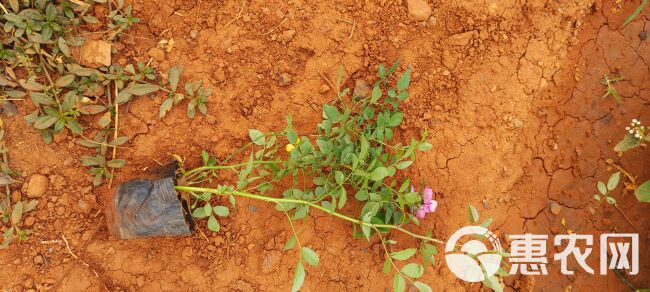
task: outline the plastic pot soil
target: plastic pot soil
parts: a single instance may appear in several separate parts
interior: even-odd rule
[[[186,203],[180,199],[174,187],[175,183],[175,172],[178,165],[174,163],[157,170],[146,178],[138,179],[123,183],[115,188],[107,210],[107,224],[111,232],[121,239],[127,239],[143,237],[184,236],[192,234],[194,224]]]

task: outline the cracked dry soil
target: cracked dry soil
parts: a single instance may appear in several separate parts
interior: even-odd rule
[[[247,128],[276,129],[290,112],[299,130],[306,132],[313,130],[320,106],[334,97],[322,75],[333,81],[339,64],[344,64],[346,86],[372,81],[378,63],[391,63],[397,58],[413,68],[410,99],[402,105],[405,115],[401,137],[427,130],[434,150],[420,156],[407,175],[416,183],[432,186],[440,194],[438,211],[424,222],[421,230],[433,229],[434,236],[444,239],[467,223],[466,204],[477,205],[482,218],[494,217],[491,229],[507,244],[509,234],[535,233],[553,235],[571,232],[596,236],[610,231],[640,233],[640,274],[629,279],[640,287],[650,287],[650,206],[638,204],[633,195],[618,196],[619,206],[635,225],[631,226],[616,209],[590,202],[598,180],[605,180],[612,171],[606,160],[613,159],[644,180],[650,177],[647,148],[635,150],[620,158],[611,150],[632,117],[650,122],[648,102],[650,97],[650,46],[638,34],[649,29],[650,8],[624,29],[619,26],[640,1],[569,0],[565,1],[455,0],[429,0],[434,16],[423,23],[410,22],[405,6],[399,0],[357,1],[254,0],[245,2],[241,16],[231,23],[242,6],[242,1],[134,0],[134,12],[143,21],[118,41],[118,62],[153,59],[152,65],[161,73],[176,64],[185,64],[188,79],[203,79],[215,92],[208,104],[209,114],[188,121],[181,106],[159,121],[156,114],[164,96],[137,99],[120,111],[122,133],[134,139],[119,153],[129,164],[115,175],[117,183],[136,178],[146,169],[168,160],[173,153],[190,158],[189,163],[196,166],[201,148],[223,157],[247,141]],[[200,236],[119,241],[110,236],[103,223],[102,205],[111,197],[106,185],[95,189],[77,158],[88,150],[74,144],[69,134],[57,137],[52,145],[43,144],[39,135],[18,116],[5,120],[12,164],[28,177],[38,172],[50,178],[48,193],[40,200],[29,240],[0,251],[0,288],[10,291],[47,290],[70,291],[288,291],[296,258],[294,252],[281,252],[289,232],[284,218],[269,205],[243,200],[218,234],[207,233],[208,242]],[[383,291],[391,286],[391,278],[381,273],[382,253],[377,241],[353,240],[350,235],[351,226],[315,212],[301,226],[301,240],[321,254],[321,266],[308,269],[304,291]],[[549,241],[549,276],[505,278],[507,291],[624,291],[628,288],[613,275],[593,276],[581,271],[574,261],[568,266],[578,272],[571,276],[560,275],[559,263],[552,260],[553,241]],[[480,285],[461,282],[447,269],[440,253],[433,268],[428,268],[423,279],[438,291],[486,290]],[[627,78],[615,85],[625,100],[621,105],[602,97],[605,88],[599,83],[605,74],[619,74]],[[168,53],[155,48],[159,39],[175,39],[174,49]],[[61,239],[65,235],[78,259],[71,257]],[[291,78],[280,86],[277,78],[282,74]],[[592,255],[587,263],[597,268],[597,257]],[[549,210],[554,203],[560,206],[559,213]],[[395,234],[405,246],[411,241]],[[20,106],[23,116],[32,109]]]

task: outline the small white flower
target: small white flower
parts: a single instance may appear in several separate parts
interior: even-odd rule
[[[630,130],[630,127],[627,127],[625,128],[627,132],[628,131]]]
[[[637,134],[635,134],[635,138],[640,138],[640,136],[637,132]]]
[[[629,130],[629,133],[632,134],[634,133],[634,130]]]
[[[633,123],[637,123],[637,119],[633,119],[632,122]]]

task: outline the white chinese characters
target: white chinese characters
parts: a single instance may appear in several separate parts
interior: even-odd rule
[[[547,267],[548,261],[546,256],[548,235],[523,234],[509,236],[511,243],[509,260],[511,264],[510,274],[535,275],[548,275]],[[629,274],[634,275],[638,274],[639,265],[638,261],[639,255],[639,234],[613,234],[601,234],[600,239],[600,275],[606,275],[609,270],[627,270]],[[561,251],[553,255],[553,260],[560,262],[561,273],[565,275],[573,275],[575,271],[569,270],[567,262],[572,257],[584,271],[590,274],[595,274],[594,269],[588,265],[587,260],[593,249],[593,235],[563,234],[555,236],[553,243]]]

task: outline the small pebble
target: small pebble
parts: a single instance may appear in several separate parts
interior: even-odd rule
[[[286,73],[283,73],[278,76],[279,86],[283,87],[288,86],[292,83],[292,79],[290,74]]]
[[[330,87],[326,84],[322,84],[319,88],[319,93],[323,94],[329,91],[330,89]]]
[[[557,202],[553,201],[552,201],[550,205],[550,210],[552,214],[557,215],[559,214],[562,208]]]
[[[33,260],[35,264],[42,265],[44,262],[44,260],[42,256],[40,255],[38,255],[34,257]]]
[[[37,198],[42,197],[45,193],[47,189],[49,182],[48,178],[42,175],[38,174],[33,174],[35,175],[32,175],[29,181],[27,189],[27,196],[30,198]]]

